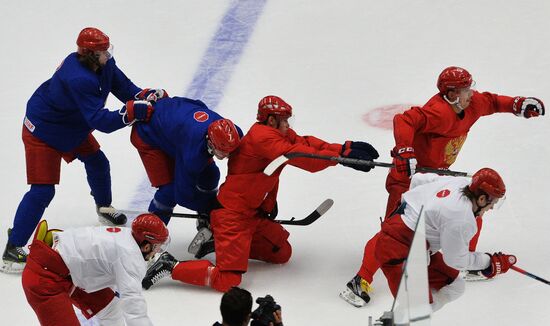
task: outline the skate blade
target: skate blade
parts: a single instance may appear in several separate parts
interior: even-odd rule
[[[152,258],[147,261],[147,269],[149,269],[159,258],[162,253],[156,253]]]
[[[358,296],[352,291],[348,288],[347,288],[339,294],[340,298],[341,298],[350,304],[358,308],[363,307],[367,304],[362,298]]]
[[[482,275],[475,274],[469,273],[464,273],[463,277],[464,281],[469,282],[483,282],[493,280]]]
[[[207,228],[202,228],[196,235],[189,245],[188,250],[189,253],[195,255],[198,253],[203,243],[210,239],[212,236],[212,232]]]
[[[2,272],[8,274],[17,274],[22,273],[24,268],[25,268],[25,263],[19,263],[6,261],[2,261],[2,265],[0,265],[0,272]]]

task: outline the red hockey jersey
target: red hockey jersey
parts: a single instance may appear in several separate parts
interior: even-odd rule
[[[228,165],[228,174],[225,182],[221,185],[218,197],[219,202],[226,208],[238,212],[250,212],[260,208],[269,213],[273,208],[276,200],[281,167],[269,177],[263,173],[264,168],[274,159],[289,152],[298,152],[313,153],[323,155],[338,156],[343,145],[337,144],[331,144],[312,136],[299,136],[290,128],[285,136],[279,130],[256,122],[243,138],[239,147],[229,158]],[[287,163],[311,172],[316,172],[337,164],[335,162],[308,158],[294,158]]]
[[[508,112],[512,113],[513,97],[499,95],[486,92],[482,93],[474,92],[470,105],[460,114],[456,114],[451,107],[440,94],[436,94],[422,107],[413,107],[402,114],[397,114],[394,118],[394,135],[397,147],[413,147],[417,156],[418,167],[447,168],[454,163],[472,125],[482,116],[488,115],[499,112]]]

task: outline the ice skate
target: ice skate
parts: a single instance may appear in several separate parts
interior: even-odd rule
[[[12,244],[8,240],[3,255],[2,260],[2,266],[0,267],[0,271],[7,273],[21,273],[26,265],[27,254],[22,247],[18,247]],[[8,238],[11,231],[11,229],[8,229]]]
[[[196,259],[200,259],[205,256],[211,253],[215,252],[215,247],[214,238],[212,238],[202,243],[198,251],[194,256]]]
[[[358,275],[356,275],[353,279],[348,282],[345,290],[340,293],[340,297],[347,302],[356,307],[362,307],[366,305],[370,300],[369,292],[373,291],[369,283]]]
[[[105,225],[112,226],[118,226],[125,225],[127,221],[127,218],[125,214],[114,211],[109,213],[104,213],[99,210],[104,207],[97,206],[96,205],[96,211],[98,215],[99,219],[100,222]],[[109,208],[114,209],[112,206],[106,206]]]
[[[210,229],[206,227],[204,227],[200,229],[191,242],[188,248],[188,252],[194,255],[197,255],[201,248],[203,244],[204,244],[212,238],[212,233]]]
[[[163,278],[170,275],[173,269],[178,262],[170,253],[164,252],[158,259],[147,271],[146,275],[142,281],[142,287],[146,290],[150,288],[153,285],[159,282]]]

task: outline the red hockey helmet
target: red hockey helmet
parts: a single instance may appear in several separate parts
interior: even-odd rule
[[[446,93],[447,91],[462,88],[466,88],[472,86],[473,80],[471,74],[466,70],[462,68],[454,66],[452,66],[444,69],[439,75],[437,83],[437,87],[441,93]]]
[[[153,245],[158,244],[164,244],[168,241],[169,237],[169,232],[163,221],[156,215],[151,213],[147,213],[137,216],[136,218],[132,223],[132,234],[137,243],[140,244],[144,242],[142,241],[147,241]]]
[[[496,198],[500,198],[504,197],[506,191],[504,182],[499,174],[495,170],[488,168],[483,168],[478,171],[472,176],[472,181],[469,188],[476,196],[482,195],[480,194],[485,193],[492,197]]]
[[[76,42],[78,47],[78,54],[84,55],[91,51],[105,51],[109,49],[110,45],[109,37],[97,28],[87,27],[82,30],[79,34]]]
[[[261,99],[258,105],[257,121],[262,122],[266,121],[269,115],[274,115],[282,117],[288,117],[292,116],[292,107],[279,97],[272,95],[268,95]]]
[[[230,153],[235,150],[238,146],[240,142],[240,136],[235,126],[231,120],[227,119],[220,119],[211,123],[208,127],[208,132],[207,130],[208,138],[212,144],[215,149],[226,153]]]

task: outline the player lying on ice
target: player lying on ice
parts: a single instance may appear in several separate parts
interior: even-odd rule
[[[368,143],[348,141],[344,144],[331,144],[312,136],[299,136],[289,125],[288,119],[292,116],[292,107],[277,96],[266,96],[259,103],[256,122],[242,139],[240,145],[229,157],[227,179],[221,186],[217,198],[221,207],[211,212],[211,224],[215,242],[216,266],[207,260],[199,260],[178,262],[168,253],[162,254],[157,262],[150,267],[143,282],[144,288],[148,288],[165,276],[171,275],[174,280],[201,286],[208,286],[220,291],[225,291],[240,284],[242,276],[247,270],[249,258],[276,264],[284,264],[291,258],[292,248],[288,241],[289,233],[282,225],[273,221],[277,213],[277,203],[276,198],[279,186],[279,177],[282,167],[270,176],[263,173],[264,168],[277,157],[290,152],[301,152],[373,160],[379,156],[376,150]],[[299,158],[291,160],[287,163],[310,172],[318,172],[337,163],[318,159]],[[348,167],[367,172],[372,168],[361,165],[348,165]]]
[[[42,326],[52,325],[75,326],[80,325],[72,305],[80,309],[86,318],[95,316],[100,325],[153,325],[147,314],[146,302],[142,295],[141,282],[146,272],[146,261],[165,249],[169,241],[169,231],[161,220],[153,214],[142,214],[133,221],[131,228],[121,227],[86,227],[65,230],[49,230],[46,220],[41,221],[36,231],[22,278],[23,287],[27,300],[35,312]],[[112,288],[117,288],[118,295],[113,292]]]

